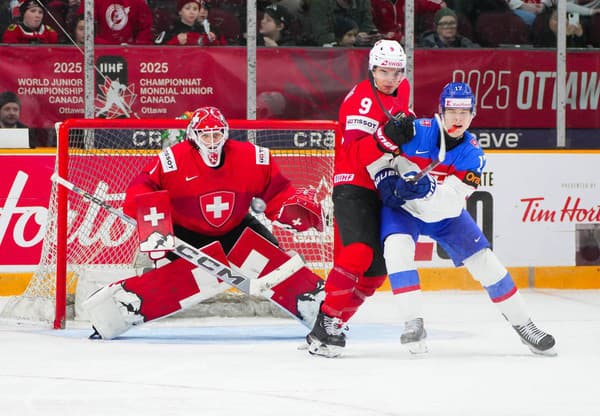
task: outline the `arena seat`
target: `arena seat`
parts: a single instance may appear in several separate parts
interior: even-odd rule
[[[484,47],[496,47],[502,44],[508,44],[512,45],[517,44],[521,45],[530,43],[530,34],[528,26],[516,15],[512,12],[508,11],[506,12],[485,12],[480,14],[475,24],[475,41]]]

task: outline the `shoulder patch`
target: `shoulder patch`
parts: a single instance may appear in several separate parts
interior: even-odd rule
[[[463,183],[464,183],[475,188],[478,188],[481,183],[481,175],[477,172],[471,171],[467,171],[463,178]]]
[[[255,145],[256,151],[256,164],[259,165],[269,165],[270,161],[270,154],[268,149],[264,147],[256,146]]]
[[[418,119],[418,123],[422,126],[427,127],[431,127],[431,119]]]
[[[379,125],[378,121],[370,117],[363,116],[357,115],[349,115],[346,120],[345,130],[357,130],[362,131],[368,134],[373,134],[377,129]]]
[[[175,158],[171,148],[170,147],[165,149],[159,154],[159,158],[161,163],[162,169],[164,173],[172,172],[177,170],[177,166]]]
[[[11,24],[11,26],[10,24],[6,30],[9,31],[14,31],[17,27],[17,25],[15,24]]]

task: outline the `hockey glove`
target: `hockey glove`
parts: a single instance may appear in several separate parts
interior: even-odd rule
[[[401,179],[397,181],[395,191],[396,196],[405,200],[421,199],[430,197],[435,192],[437,184],[436,180],[429,175],[422,176],[422,178],[415,182]],[[410,177],[406,178],[410,180]]]
[[[397,182],[404,182],[393,169],[389,168],[381,171],[376,174],[374,180],[375,185],[379,192],[383,204],[392,208],[399,208],[404,204],[405,200],[396,194]]]
[[[307,189],[299,188],[294,195],[293,195],[283,204],[278,216],[277,221],[287,229],[292,229],[301,232],[305,231],[312,227],[322,232],[324,228],[321,212],[321,206],[316,202],[315,189]]]
[[[405,115],[403,112],[391,119],[383,126],[378,128],[375,134],[375,137],[382,149],[387,152],[396,153],[395,148],[399,147],[408,142],[414,137],[414,127],[413,123],[416,118],[412,115]]]

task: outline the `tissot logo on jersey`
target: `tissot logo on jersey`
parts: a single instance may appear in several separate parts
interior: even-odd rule
[[[205,194],[199,197],[200,208],[204,218],[209,224],[216,228],[223,226],[229,219],[232,215],[235,201],[235,193],[228,191],[218,191],[207,194]]]
[[[159,158],[164,172],[166,173],[178,170],[177,169],[177,165],[171,148],[168,148],[159,154]]]
[[[379,124],[377,121],[371,118],[362,116],[352,115],[347,118],[346,123],[346,130],[358,130],[363,131],[370,134],[374,133],[377,128]]]
[[[268,149],[263,147],[257,146],[256,149],[256,164],[259,165],[268,165],[269,163],[269,153]]]

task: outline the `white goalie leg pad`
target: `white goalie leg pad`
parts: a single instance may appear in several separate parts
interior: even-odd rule
[[[481,250],[463,261],[464,264],[474,278],[480,282],[485,287],[490,286],[500,281],[508,272],[506,268],[502,265],[497,257],[489,248]]]
[[[125,291],[120,283],[115,285],[105,286],[93,294],[82,305],[90,319],[93,327],[103,339],[113,339],[125,332],[133,326],[138,324],[143,323],[143,317],[139,314],[139,310],[141,303],[141,299],[133,293]]]

